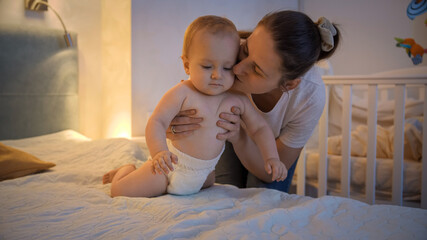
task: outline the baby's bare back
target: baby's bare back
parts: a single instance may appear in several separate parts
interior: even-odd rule
[[[239,99],[241,96],[228,92],[219,95],[211,96],[205,95],[195,91],[191,91],[184,102],[181,110],[193,109],[197,109],[197,117],[202,117],[201,128],[195,131],[193,135],[182,139],[174,140],[173,144],[176,148],[185,153],[199,159],[208,160],[215,158],[220,154],[225,142],[216,139],[217,134],[225,132],[223,128],[217,126],[217,121],[220,119],[218,115],[222,112],[227,112],[231,113],[231,108],[234,106],[242,107],[242,103]]]

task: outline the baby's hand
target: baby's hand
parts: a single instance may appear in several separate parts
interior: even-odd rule
[[[169,173],[169,170],[172,171],[174,170],[172,164],[172,163],[177,164],[178,160],[177,156],[169,151],[161,151],[156,154],[152,160],[152,170],[153,174],[162,174],[162,173],[166,175]]]
[[[272,174],[272,181],[277,181],[277,182],[286,180],[287,174],[287,169],[285,165],[278,159],[276,158],[271,158],[266,161],[265,162],[265,169],[268,174]]]

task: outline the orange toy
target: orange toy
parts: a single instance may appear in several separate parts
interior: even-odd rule
[[[427,49],[425,49],[420,45],[416,43],[414,39],[410,38],[403,39],[399,38],[395,38],[395,39],[398,43],[395,45],[398,47],[404,47],[408,55],[411,59],[414,65],[418,65],[422,62],[422,58],[424,53],[427,53]]]

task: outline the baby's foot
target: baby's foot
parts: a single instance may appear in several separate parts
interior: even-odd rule
[[[127,164],[125,165],[124,165],[118,168],[112,170],[105,174],[104,173],[103,180],[103,184],[106,184],[111,183],[116,173],[122,168],[128,166],[135,166],[132,164]]]

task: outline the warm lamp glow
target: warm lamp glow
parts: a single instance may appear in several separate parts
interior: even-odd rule
[[[119,126],[117,130],[116,128],[117,133],[112,137],[125,138],[131,138],[130,126]]]
[[[117,113],[109,124],[107,132],[107,138],[131,138],[131,116],[130,112],[124,112],[120,113]]]

